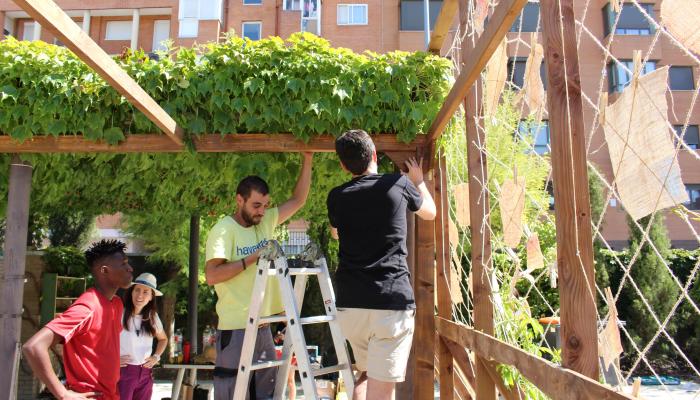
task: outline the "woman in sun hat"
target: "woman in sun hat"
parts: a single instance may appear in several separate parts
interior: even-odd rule
[[[157,314],[156,296],[163,296],[157,288],[157,282],[155,276],[149,273],[142,273],[133,282],[131,286],[126,292],[124,299],[124,312],[122,320],[122,329],[120,337],[120,359],[121,363],[120,380],[118,384],[121,400],[150,400],[152,395],[153,383],[151,368],[157,364],[167,345],[167,340],[162,323]],[[156,351],[152,351],[154,337],[157,341]]]

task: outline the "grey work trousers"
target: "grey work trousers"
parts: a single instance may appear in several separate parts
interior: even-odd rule
[[[231,400],[234,392],[245,332],[244,328],[237,330],[217,330],[216,353],[216,368],[214,372],[214,388],[215,400]],[[251,399],[250,393],[254,391],[256,400],[263,400],[272,399],[275,386],[277,367],[254,371],[251,375],[251,386],[246,399]],[[253,358],[254,362],[259,361],[272,361],[276,359],[275,347],[269,326],[259,327]]]

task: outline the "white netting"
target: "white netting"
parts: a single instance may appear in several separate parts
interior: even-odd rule
[[[660,19],[662,3],[627,2],[618,4],[587,1],[575,2],[575,11],[590,184],[597,286],[588,290],[598,306],[600,353],[615,360],[601,365],[606,383],[626,389],[632,378],[643,375],[659,381],[661,390],[672,391],[673,376],[685,382],[700,382],[700,254],[697,249],[700,245],[700,156],[697,139],[700,58],[690,49],[699,41],[686,20],[672,19],[683,14],[700,22],[692,7],[700,8],[696,1],[668,0]],[[539,68],[533,67],[541,50],[532,45],[542,41],[537,3],[529,3],[507,36],[508,80],[497,107],[475,121],[478,128],[484,130],[485,143],[475,143],[488,161],[487,179],[480,170],[472,172],[491,202],[485,220],[463,222],[464,187],[468,180],[464,109],[460,109],[442,139],[441,153],[445,158],[448,178],[451,260],[444,260],[458,278],[448,282],[452,294],[454,319],[472,326],[473,299],[470,290],[471,231],[478,230],[491,234],[490,279],[497,337],[535,354],[558,361],[561,356],[545,326],[537,322],[540,317],[559,317],[559,299],[556,287],[556,239],[550,155],[547,111],[537,106]],[[462,48],[478,39],[479,32],[459,28],[448,54],[454,62],[455,77],[459,72]],[[500,370],[508,383],[517,383],[527,398],[545,397],[514,369]],[[611,310],[616,310],[623,352],[618,360],[614,358],[616,329],[607,325]],[[511,221],[522,217],[519,242],[514,248],[507,245]],[[499,86],[493,71],[482,74],[486,94],[479,99],[489,104],[490,90]],[[664,70],[662,66],[670,66],[670,77],[663,87],[645,85]],[[523,195],[523,210],[501,204]],[[651,214],[635,221],[626,216],[625,204],[638,218],[646,207]],[[477,5],[469,8],[468,27],[475,26]],[[652,198],[635,206],[628,193]],[[690,398],[700,398],[698,387],[691,386]],[[519,181],[525,181],[525,193],[519,193]],[[669,197],[675,204],[671,207],[662,205]],[[565,54],[565,63],[577,61]],[[669,244],[688,250],[671,250]]]

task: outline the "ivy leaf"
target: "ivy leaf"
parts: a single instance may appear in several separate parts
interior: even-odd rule
[[[118,144],[119,142],[124,140],[125,138],[124,134],[121,128],[117,127],[112,127],[104,130],[103,136],[106,142],[112,145]]]
[[[295,93],[295,94],[299,92],[299,90],[303,88],[304,86],[304,81],[300,79],[296,78],[292,78],[287,82],[286,87],[288,89]]]
[[[24,124],[16,127],[12,130],[11,135],[14,139],[18,140],[20,143],[27,139],[31,138],[33,136],[31,128],[28,125]]]
[[[197,134],[199,134],[205,132],[206,128],[206,123],[201,117],[197,116],[189,122],[189,128],[190,132]]]
[[[244,89],[248,90],[251,94],[255,94],[259,89],[262,94],[262,88],[264,83],[262,79],[258,78],[252,78],[254,79],[249,79],[244,82]]]
[[[67,125],[64,119],[57,119],[59,120],[54,120],[49,123],[47,129],[48,133],[54,136],[58,136],[58,135],[66,132],[67,130]]]
[[[333,96],[337,97],[342,101],[349,97],[349,95],[346,90],[342,89],[343,88],[334,87],[333,90]]]
[[[381,91],[380,96],[382,101],[387,103],[391,102],[399,100],[398,99],[398,97],[395,91],[387,89]]]

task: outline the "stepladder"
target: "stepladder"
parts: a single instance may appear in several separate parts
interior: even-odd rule
[[[261,254],[258,264],[251,299],[235,387],[232,400],[246,400],[251,376],[254,371],[269,368],[277,368],[274,396],[275,400],[285,399],[286,382],[291,366],[293,354],[296,358],[298,371],[304,394],[304,399],[319,400],[315,378],[321,376],[339,373],[344,382],[349,399],[353,393],[354,383],[350,360],[345,341],[338,323],[333,289],[326,261],[319,247],[313,243],[308,244],[301,255],[302,267],[290,268],[285,255],[279,243],[273,240],[268,242]],[[328,323],[338,364],[329,366],[316,368],[312,367],[303,330],[303,325]],[[254,360],[254,351],[260,326],[284,321],[287,326],[280,359],[271,361]],[[309,276],[316,276],[320,287],[325,315],[300,317]],[[277,279],[285,312],[279,315],[261,316],[260,311],[265,295],[267,284],[269,278]]]

